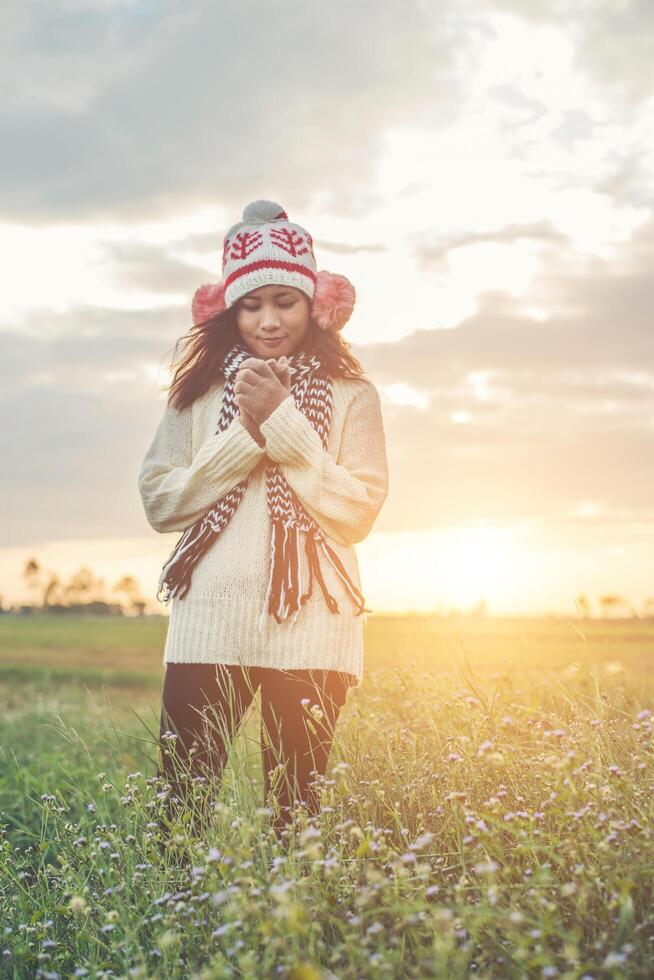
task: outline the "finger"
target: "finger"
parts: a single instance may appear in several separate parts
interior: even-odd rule
[[[257,384],[266,378],[269,379],[272,375],[269,373],[266,374],[260,373],[251,368],[246,368],[239,371],[236,376],[237,382],[240,380],[245,381],[251,385]]]
[[[236,377],[247,381],[251,384],[259,384],[263,381],[269,381],[277,376],[275,373],[268,365],[266,369],[259,371],[252,368],[246,368],[238,372]]]
[[[248,393],[256,387],[257,381],[253,381],[246,378],[238,378],[234,384],[234,393]]]
[[[271,375],[271,367],[262,359],[252,357],[248,357],[241,362],[238,369],[239,372],[246,371],[252,371],[263,377]]]
[[[271,361],[270,365],[274,374],[279,380],[283,380],[284,374],[284,367],[275,361]]]

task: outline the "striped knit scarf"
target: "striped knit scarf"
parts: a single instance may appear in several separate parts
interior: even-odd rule
[[[277,465],[270,460],[266,469],[267,505],[272,527],[270,573],[268,588],[259,622],[261,632],[266,611],[280,623],[292,613],[296,619],[301,607],[312,595],[314,574],[331,612],[339,613],[337,601],[328,591],[320,569],[318,547],[332,564],[350,595],[357,609],[356,615],[371,611],[365,607],[365,599],[351,579],[335,551],[329,545],[321,528],[304,508]],[[204,516],[186,529],[162,569],[157,596],[165,589],[163,601],[167,604],[171,597],[183,598],[189,589],[194,566],[229,522],[246,492],[249,476],[218,500]],[[326,449],[333,408],[332,378],[323,370],[318,355],[301,354],[288,356],[291,378],[291,392],[297,408],[304,414],[321,437],[322,445]],[[238,365],[253,352],[237,342],[227,354],[223,363],[225,382],[217,433],[225,430],[240,413],[233,396]],[[309,572],[308,590],[303,593],[299,582],[300,572],[299,531],[303,532]]]

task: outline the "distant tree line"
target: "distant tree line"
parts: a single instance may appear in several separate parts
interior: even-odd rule
[[[642,610],[640,614],[633,603],[627,598],[614,593],[610,593],[599,597],[597,601],[602,618],[610,618],[620,614],[624,617],[639,618],[649,618],[654,616],[654,597],[649,597],[644,600]],[[583,617],[591,617],[591,602],[585,594],[581,594],[575,599],[579,614]]]
[[[56,573],[45,569],[36,558],[28,558],[21,575],[30,596],[31,602],[6,606],[0,595],[0,614],[24,614],[36,611],[55,614],[65,612],[91,612],[97,614],[143,616],[148,605],[137,579],[130,575],[124,575],[111,586],[107,586],[105,580],[95,576],[91,569],[82,565],[66,580]]]
[[[149,604],[144,597],[138,580],[133,575],[124,575],[111,586],[107,586],[104,579],[96,577],[90,568],[82,566],[66,581],[55,572],[46,570],[35,558],[29,558],[25,564],[22,575],[31,598],[31,602],[5,606],[0,594],[0,614],[24,614],[36,611],[50,613],[90,612],[99,614],[144,616]],[[654,618],[654,597],[646,598],[640,613],[627,598],[614,593],[599,596],[597,602],[600,618]],[[575,604],[580,618],[588,618],[593,615],[591,602],[587,595],[582,593],[575,598]],[[487,616],[487,604],[482,598],[467,614],[479,617]],[[435,612],[442,615],[461,615],[461,609],[438,607]]]

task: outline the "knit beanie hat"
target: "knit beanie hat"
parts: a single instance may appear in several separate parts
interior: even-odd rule
[[[258,199],[245,207],[241,221],[233,225],[225,235],[222,251],[222,279],[219,283],[200,286],[193,295],[192,310],[194,323],[201,323],[233,304],[250,291],[269,284],[287,285],[303,291],[311,302],[311,316],[320,328],[332,332],[341,330],[350,317],[355,303],[355,288],[345,276],[317,269],[312,237],[308,231],[298,224],[290,221],[285,210],[276,202]]]

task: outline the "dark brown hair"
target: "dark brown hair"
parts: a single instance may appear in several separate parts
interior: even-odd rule
[[[168,402],[180,410],[192,403],[213,384],[224,376],[221,368],[225,355],[237,342],[244,343],[237,326],[236,303],[208,319],[193,325],[188,332],[177,340],[173,353],[174,366],[179,346],[184,345],[183,355],[175,370],[172,381],[168,388]],[[305,352],[318,354],[330,377],[358,378],[364,375],[364,369],[356,358],[349,352],[350,344],[338,334],[320,329],[312,318],[302,342],[293,353]]]

